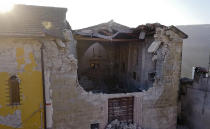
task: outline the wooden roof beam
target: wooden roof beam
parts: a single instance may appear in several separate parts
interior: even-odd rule
[[[136,42],[141,41],[143,40],[135,39],[117,39],[107,40],[109,39],[96,38],[82,37],[75,37],[76,40],[81,40],[94,41],[108,42]]]

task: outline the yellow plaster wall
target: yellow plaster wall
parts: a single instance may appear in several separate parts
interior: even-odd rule
[[[5,117],[11,114],[15,114],[13,113],[17,110],[21,110],[21,121],[23,122],[22,126],[19,127],[22,129],[40,129],[44,127],[44,121],[43,104],[42,83],[42,75],[41,70],[36,70],[37,65],[38,65],[35,60],[33,51],[29,52],[27,56],[28,56],[28,61],[26,61],[31,63],[26,63],[25,55],[26,55],[24,48],[24,43],[21,48],[21,44],[14,49],[10,49],[12,54],[12,50],[16,50],[16,54],[17,72],[23,65],[23,71],[19,72],[16,73],[18,77],[19,77],[21,81],[20,85],[21,97],[21,105],[17,106],[9,106],[9,101],[8,84],[8,80],[11,75],[11,73],[7,72],[0,72],[0,115],[1,117]],[[4,125],[0,124],[0,129],[14,129],[14,127]],[[1,62],[1,57],[0,59],[0,65],[2,64],[1,63],[5,64],[8,62]],[[8,57],[6,58],[10,58],[12,57]],[[2,71],[1,68],[0,71]]]

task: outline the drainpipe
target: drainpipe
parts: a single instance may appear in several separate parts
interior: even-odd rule
[[[195,67],[192,67],[192,79],[194,79],[195,69]]]
[[[38,41],[41,43],[41,49],[40,47],[41,53],[41,63],[42,77],[43,92],[43,101],[44,107],[43,105],[44,113],[44,129],[48,128],[47,127],[47,125],[46,122],[47,124],[46,114],[47,116],[46,111],[46,103],[45,88],[45,76],[44,61],[44,57],[43,53],[44,47],[44,43],[42,41]]]

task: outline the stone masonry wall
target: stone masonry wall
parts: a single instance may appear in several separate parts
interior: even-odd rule
[[[147,94],[143,98],[143,127],[147,129],[174,129],[176,128],[177,110],[177,102],[178,88],[181,69],[180,70],[181,63],[182,41],[175,33],[170,30],[158,29],[157,27],[157,32],[154,36],[155,38],[155,42],[156,42],[160,41],[161,43],[159,48],[156,52],[156,53],[153,58],[157,58],[156,63],[156,74],[155,81],[153,85],[154,87],[149,90]]]
[[[182,84],[181,87],[185,89],[184,94],[182,94],[181,99],[181,115],[182,113],[181,118],[186,126],[187,126],[191,129],[210,129],[210,122],[209,124],[210,114],[210,77],[206,78],[200,77],[201,78],[197,81],[194,80],[193,84]]]
[[[134,96],[134,122],[145,129],[176,129],[177,109],[177,97],[180,74],[182,45],[182,40],[173,31],[159,28],[155,37],[155,41],[160,41],[161,43],[156,51],[152,52],[151,54],[156,57],[156,75],[155,81],[152,88],[146,91],[136,93],[118,94],[94,94],[90,92],[86,92],[82,89],[77,80],[77,60],[71,50],[74,50],[75,42],[72,36],[68,42],[62,42],[64,45],[60,45],[55,41],[53,40],[45,42],[45,70],[49,75],[46,81],[48,80],[52,94],[51,93],[53,112],[53,129],[90,129],[90,124],[99,123],[100,125],[100,129],[104,129],[108,121],[108,99],[113,98],[129,96]]]

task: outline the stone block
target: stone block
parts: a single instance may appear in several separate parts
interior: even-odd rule
[[[155,41],[149,46],[148,51],[148,53],[155,53],[158,49],[161,44],[161,41]]]
[[[56,39],[56,44],[59,46],[57,47],[64,48],[66,47],[65,43],[61,42],[63,41],[59,39]]]

